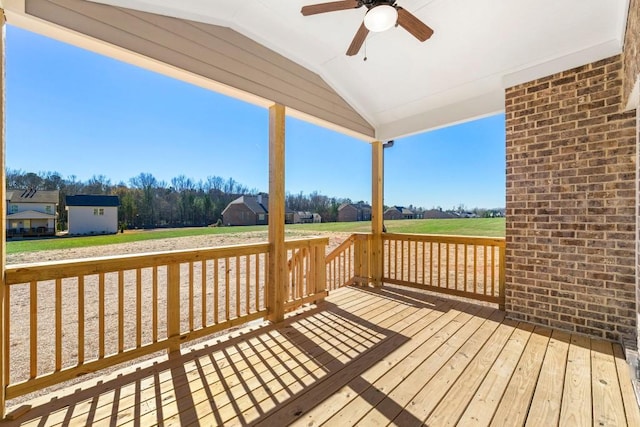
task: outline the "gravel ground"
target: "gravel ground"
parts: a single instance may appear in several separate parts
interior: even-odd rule
[[[141,241],[129,243],[49,251],[44,251],[7,255],[7,264],[16,264],[87,258],[98,256],[105,256],[152,252],[225,246],[230,245],[266,242],[268,237],[266,231],[184,237]],[[285,239],[306,238],[316,236],[329,237],[329,242],[327,253],[344,241],[352,233],[324,233],[320,232],[308,233],[295,231],[286,233]]]

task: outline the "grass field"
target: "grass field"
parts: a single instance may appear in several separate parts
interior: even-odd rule
[[[129,230],[124,233],[102,236],[70,237],[33,240],[7,241],[7,253],[11,254],[15,253],[95,246],[155,239],[161,239],[216,234],[233,234],[257,231],[267,231],[267,226],[239,226],[235,227],[214,227],[171,229],[141,230]],[[505,230],[505,218],[479,218],[477,219],[441,219],[384,221],[388,232],[401,233],[434,234],[442,234],[476,236],[503,237]],[[323,232],[368,232],[372,229],[370,222],[338,222],[336,223],[306,224],[287,225],[285,229],[294,231]]]

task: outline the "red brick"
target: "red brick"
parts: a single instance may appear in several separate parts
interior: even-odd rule
[[[635,338],[635,278],[638,267],[635,260],[636,244],[636,125],[635,112],[624,112],[622,56],[613,57],[524,84],[506,90],[506,114],[509,119],[506,142],[507,170],[507,239],[506,262],[507,312],[512,318],[605,338],[628,341]]]

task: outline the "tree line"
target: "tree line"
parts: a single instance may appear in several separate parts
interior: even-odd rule
[[[204,226],[222,223],[222,212],[229,202],[243,195],[257,195],[259,190],[251,189],[231,178],[212,176],[197,181],[183,175],[179,175],[168,182],[159,180],[150,173],[142,173],[130,179],[128,183],[122,182],[114,184],[105,175],[96,175],[85,181],[78,180],[76,176],[63,177],[57,172],[42,172],[36,173],[10,169],[6,170],[7,188],[14,189],[58,190],[60,194],[58,208],[58,224],[61,229],[66,229],[67,216],[65,199],[69,195],[89,194],[96,195],[118,195],[120,202],[118,213],[120,226],[126,228],[146,228],[169,227]],[[352,201],[323,195],[315,192],[307,195],[302,193],[286,195],[286,208],[295,211],[308,211],[321,214],[323,222],[336,222],[339,204]]]

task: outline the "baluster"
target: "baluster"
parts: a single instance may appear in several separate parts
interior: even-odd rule
[[[142,272],[141,268],[137,268],[136,271],[136,348],[141,348],[142,340]]]
[[[207,326],[207,303],[206,305],[207,299],[207,260],[202,260],[201,263],[201,325],[203,328]]]
[[[124,349],[124,271],[120,270],[118,273],[118,353],[122,353]]]
[[[60,371],[62,367],[62,279],[59,278],[55,280],[55,352],[55,370]]]
[[[31,281],[30,284],[30,378],[35,378],[37,375],[38,349],[38,322],[37,281]],[[8,286],[7,289],[11,289]]]
[[[168,353],[178,352],[180,349],[180,344],[178,338],[180,334],[180,264],[176,263],[167,264],[167,336],[169,340],[168,347]]]
[[[84,363],[85,343],[85,289],[84,284],[85,286],[84,276],[82,275],[78,277],[78,348],[77,365],[79,366]]]
[[[155,344],[158,340],[158,266],[154,266],[152,272],[152,339]]]

